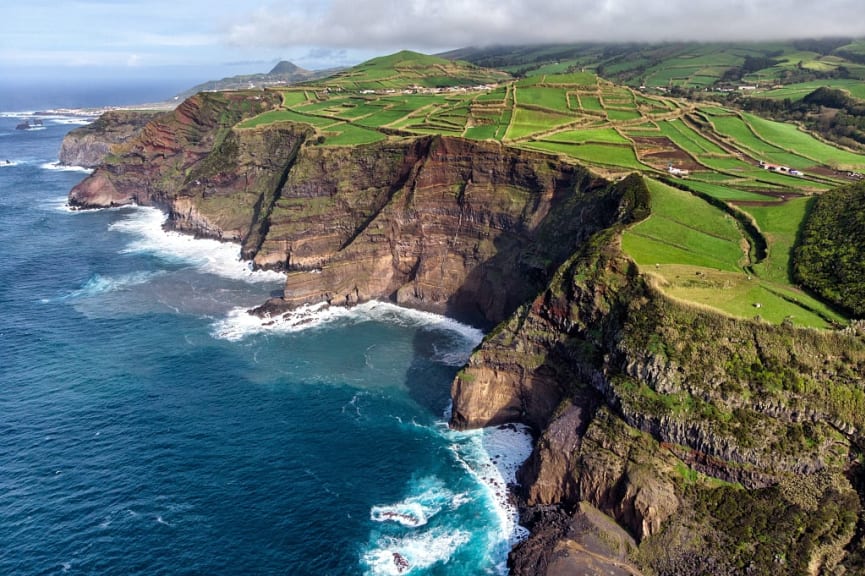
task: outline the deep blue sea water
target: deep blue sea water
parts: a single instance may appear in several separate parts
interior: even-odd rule
[[[507,430],[465,433],[450,432],[445,425],[451,379],[482,334],[475,329],[435,316],[374,303],[346,310],[310,310],[288,323],[266,327],[242,312],[281,290],[279,275],[252,272],[237,260],[237,247],[162,232],[160,212],[139,207],[74,213],[65,208],[65,194],[86,174],[53,166],[62,137],[75,121],[64,117],[47,118],[44,130],[16,131],[17,114],[0,114],[0,551],[0,575],[74,574],[399,574],[395,553],[410,564],[404,574],[433,575],[502,574],[514,526],[502,486],[529,445],[525,435]]]

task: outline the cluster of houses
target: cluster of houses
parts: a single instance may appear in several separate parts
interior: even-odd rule
[[[799,170],[790,168],[786,166],[767,163],[761,160],[759,163],[759,166],[764,169],[770,171],[784,173],[788,174],[792,176],[803,176],[804,174]]]

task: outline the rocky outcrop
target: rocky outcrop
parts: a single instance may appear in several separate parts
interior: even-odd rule
[[[550,573],[515,568],[525,564],[521,550],[537,550],[532,541],[550,539],[549,511],[574,511],[584,502],[602,511],[627,529],[639,544],[641,563],[656,573],[700,573],[700,565],[716,565],[720,574],[746,560],[761,568],[752,573],[770,573],[763,554],[786,547],[811,520],[805,513],[784,530],[770,531],[764,547],[741,549],[741,543],[727,542],[706,559],[694,542],[722,538],[712,510],[695,523],[691,512],[714,506],[739,515],[738,501],[755,497],[769,518],[790,501],[776,498],[774,491],[779,484],[826,473],[838,474],[836,487],[810,489],[834,511],[825,543],[832,553],[796,550],[814,563],[832,567],[853,535],[859,502],[843,473],[861,445],[864,418],[859,406],[865,386],[865,341],[855,333],[822,332],[730,318],[672,301],[653,288],[619,250],[617,230],[610,228],[589,240],[557,271],[547,289],[490,333],[454,381],[452,426],[467,427],[518,421],[533,425],[540,434],[536,449],[520,476],[523,507],[540,511],[530,542],[513,553],[514,574]],[[690,543],[673,538],[672,529],[690,535]],[[664,545],[675,540],[674,555]],[[562,533],[553,540],[565,542]]]
[[[576,245],[591,233],[610,224],[616,216],[615,192],[580,168],[556,162],[543,155],[503,148],[499,145],[441,137],[430,137],[355,148],[335,149],[308,147],[301,151],[272,211],[267,237],[255,260],[263,265],[282,259],[288,274],[283,299],[269,304],[268,311],[324,301],[348,305],[373,299],[389,299],[403,305],[498,323],[536,291]]]
[[[390,138],[380,143],[350,147],[319,146],[312,128],[284,121],[258,126],[240,121],[280,105],[275,93],[198,94],[167,115],[158,116],[129,141],[116,145],[104,163],[70,193],[70,204],[81,207],[139,204],[160,206],[169,212],[169,226],[190,233],[239,242],[244,255],[261,267],[287,271],[284,295],[266,302],[256,313],[273,316],[307,303],[351,304],[379,298],[496,325],[452,382],[452,427],[467,428],[521,421],[533,427],[539,437],[534,453],[519,474],[521,510],[533,536],[512,553],[513,574],[561,574],[572,570],[602,573],[704,574],[825,573],[842,564],[853,573],[865,562],[865,522],[858,521],[862,482],[851,473],[865,439],[865,339],[860,331],[825,332],[734,319],[670,300],[652,285],[618,247],[622,227],[649,214],[649,191],[639,175],[609,184],[581,168],[546,155],[449,137]]]
[[[237,92],[228,94],[202,93],[185,101],[171,113],[160,115],[144,127],[137,136],[115,147],[115,153],[69,193],[69,204],[75,207],[84,208],[134,204],[159,206],[170,212],[169,226],[201,236],[242,242],[252,237],[265,195],[270,194],[282,179],[306,133],[304,129],[293,126],[274,126],[264,130],[248,131],[234,128],[240,121],[278,105],[278,96],[266,93]]]
[[[273,104],[266,93],[230,94],[201,94],[184,102],[173,114],[155,120],[70,193],[70,204],[82,207],[138,204],[163,206],[169,213],[169,227],[200,235],[241,242],[243,254],[259,267],[288,271],[283,298],[271,300],[258,313],[274,315],[308,303],[354,304],[373,299],[389,299],[401,304],[469,318],[488,324],[499,322],[544,286],[550,275],[582,240],[617,219],[617,190],[576,165],[562,163],[546,155],[507,148],[500,145],[445,137],[404,138],[357,147],[327,147],[314,144],[311,128],[286,122],[243,128],[235,123]]]
[[[137,135],[147,123],[154,119],[160,113],[153,111],[138,111],[116,110],[103,113],[95,122],[71,131],[65,136],[62,142],[59,154],[59,161],[61,165],[94,168],[103,163],[113,151],[117,145],[124,143]]]

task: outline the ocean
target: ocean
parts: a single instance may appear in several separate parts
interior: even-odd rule
[[[82,119],[62,115],[46,116],[42,129],[14,130],[29,113],[0,113],[0,459],[0,575],[85,574],[505,575],[507,551],[523,535],[504,488],[532,446],[525,430],[516,427],[460,433],[446,428],[450,381],[483,336],[478,329],[438,316],[371,302],[351,309],[306,308],[284,323],[267,326],[244,312],[282,289],[280,274],[254,271],[239,259],[237,246],[163,232],[161,212],[141,207],[75,212],[65,206],[66,193],[87,174],[55,164],[62,136]]]

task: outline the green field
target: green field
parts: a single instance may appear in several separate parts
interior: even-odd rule
[[[400,85],[434,86],[446,81],[448,67],[434,59],[413,59],[409,52],[393,57],[367,63],[339,76],[338,91],[332,83],[282,90],[283,106],[245,121],[238,128],[251,129],[277,122],[307,123],[315,132],[308,146],[353,146],[426,134],[460,136],[477,140],[496,140],[508,145],[551,154],[589,167],[604,176],[617,178],[634,171],[655,175],[668,161],[690,168],[692,174],[676,181],[681,190],[650,179],[648,184],[652,195],[652,215],[623,234],[623,248],[664,291],[674,297],[743,317],[758,316],[777,323],[789,317],[802,326],[826,327],[828,319],[843,321],[824,305],[798,290],[789,278],[790,254],[809,199],[801,194],[817,194],[843,181],[827,167],[865,172],[865,155],[836,148],[791,125],[729,110],[718,104],[688,101],[614,85],[590,72],[563,73],[576,68],[551,64],[518,81],[504,81],[495,88],[452,91],[396,89]],[[674,56],[666,69],[648,67],[644,79],[703,86],[747,55],[762,56],[760,50],[731,49],[721,60],[715,48],[707,46],[689,56]],[[759,262],[750,261],[757,256],[738,208],[750,214],[768,246],[767,256]],[[765,170],[756,165],[759,160],[803,170],[803,177]],[[808,66],[823,66],[830,61],[810,58]],[[639,137],[657,138],[634,142]]]
[[[787,85],[780,88],[770,90],[758,93],[760,97],[779,99],[789,98],[794,101],[800,100],[815,90],[821,87],[828,87],[840,89],[849,93],[852,97],[865,100],[865,84],[861,80],[843,79],[828,79]]]
[[[587,143],[583,144],[570,144],[554,142],[539,141],[524,144],[531,149],[561,154],[593,164],[610,167],[617,167],[636,170],[644,170],[648,167],[639,162],[632,147],[620,145]]]
[[[651,217],[630,228],[623,237],[623,247],[639,264],[685,264],[734,271],[741,270],[743,263],[743,252],[740,246],[742,235],[732,218],[693,195],[653,180],[647,180],[651,195]]]
[[[537,106],[555,112],[564,113],[568,113],[570,109],[567,103],[566,92],[564,88],[529,87],[517,89],[516,99],[521,105],[528,106]]]
[[[810,158],[820,163],[841,169],[858,170],[865,170],[865,156],[842,150],[823,142],[800,130],[794,125],[770,121],[746,113],[744,116],[757,134],[768,141],[775,143],[779,146],[795,151],[802,156]]]
[[[324,131],[325,139],[323,145],[328,146],[348,146],[366,144],[377,142],[385,139],[385,135],[377,131],[365,129],[361,127],[346,123],[342,123],[335,126],[329,127]]]
[[[276,110],[266,112],[249,119],[238,125],[238,128],[253,128],[258,126],[281,122],[292,122],[305,123],[314,126],[325,126],[333,123],[332,119],[325,118],[314,116],[310,116],[296,112],[292,110]]]
[[[604,109],[599,97],[594,95],[586,94],[579,94],[580,104],[582,109],[588,111],[603,111]]]
[[[644,272],[657,279],[659,286],[673,297],[714,308],[739,317],[759,317],[774,322],[788,320],[800,325],[823,328],[828,326],[830,320],[843,320],[824,305],[790,286],[785,274],[789,255],[789,240],[801,220],[803,205],[790,202],[786,208],[760,207],[757,211],[762,229],[773,243],[769,257],[762,263],[754,266],[755,275],[748,273],[742,268],[748,261],[744,249],[746,237],[732,217],[686,192],[649,180],[648,184],[652,197],[652,213],[649,218],[633,226],[622,235],[622,248],[640,265]]]
[[[614,129],[610,128],[591,128],[593,129],[572,130],[568,130],[556,133],[544,139],[549,142],[582,143],[590,142],[601,143],[628,144],[631,142]]]
[[[634,110],[629,110],[613,109],[607,108],[607,114],[608,118],[612,121],[627,121],[640,119],[642,117],[640,113]]]
[[[764,202],[773,200],[772,197],[727,186],[698,181],[694,179],[683,180],[683,184],[694,191],[701,192],[723,201],[759,201]]]
[[[717,145],[686,125],[679,118],[658,123],[661,134],[667,137],[683,149],[696,156],[708,153],[711,154],[725,154],[724,150]]]
[[[809,198],[796,198],[777,206],[747,206],[742,208],[754,217],[758,225],[769,243],[769,254],[765,261],[755,266],[755,270],[762,276],[777,282],[790,282],[789,271],[790,254],[810,200]]]
[[[514,140],[526,137],[572,123],[575,119],[571,116],[522,108],[518,107],[515,111],[511,126],[507,133],[507,138]]]

